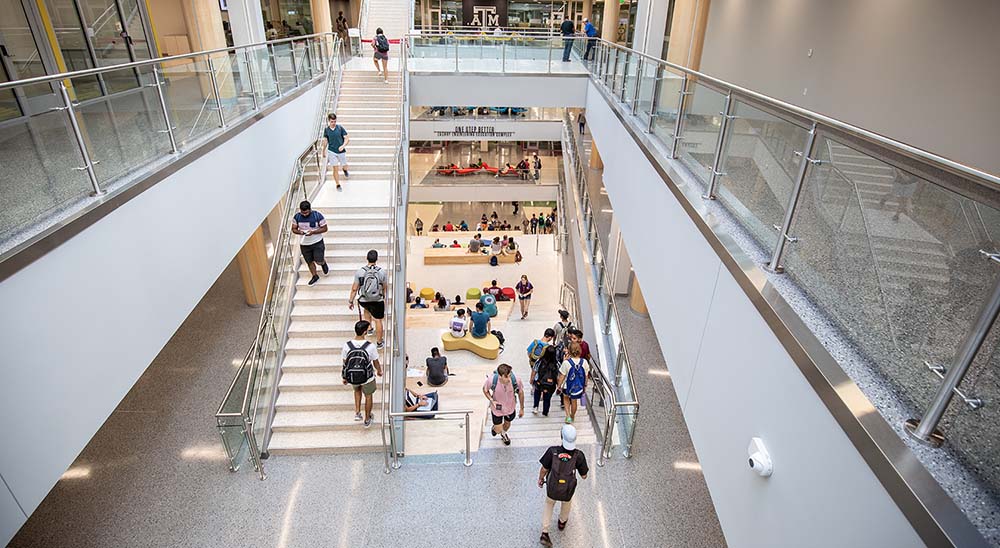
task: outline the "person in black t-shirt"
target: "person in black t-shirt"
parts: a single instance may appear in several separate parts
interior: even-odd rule
[[[573,37],[575,33],[575,28],[572,20],[567,19],[562,22],[560,29],[564,43],[563,62],[569,62],[573,44]]]
[[[548,482],[542,520],[542,531],[539,543],[550,548],[553,544],[548,534],[556,500],[549,495],[567,499],[561,501],[558,528],[561,532],[566,527],[571,508],[572,498],[575,492],[576,472],[583,479],[587,479],[589,468],[584,453],[575,447],[577,433],[574,426],[567,424],[561,428],[561,445],[549,447],[539,460],[541,465],[538,478],[538,486],[543,489]],[[572,465],[576,471],[566,470],[565,465]],[[556,466],[560,470],[552,470]]]

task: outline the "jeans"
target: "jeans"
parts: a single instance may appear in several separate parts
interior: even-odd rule
[[[535,387],[533,393],[533,407],[537,409],[541,398],[543,405],[542,414],[547,416],[550,409],[551,399],[554,393],[550,391],[543,391],[537,387]]]
[[[570,55],[572,50],[573,44],[573,38],[568,36],[563,37],[564,44],[563,61],[566,62],[570,61]]]
[[[588,38],[586,47],[584,55],[584,59],[587,60],[591,59],[591,56],[595,41],[597,41],[593,38]]]

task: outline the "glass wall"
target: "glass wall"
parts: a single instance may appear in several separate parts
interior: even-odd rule
[[[310,0],[261,0],[262,11],[268,40],[313,34],[315,32],[311,10]]]

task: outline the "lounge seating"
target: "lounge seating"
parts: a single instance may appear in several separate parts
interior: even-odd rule
[[[489,255],[478,253],[469,253],[466,248],[428,248],[424,250],[424,265],[457,264],[489,264]],[[515,259],[514,255],[509,254],[505,255],[496,255],[499,263],[513,264]]]
[[[435,290],[432,288],[427,288],[425,287],[420,290],[419,296],[424,302],[429,303],[434,300],[435,294]]]
[[[482,294],[480,288],[470,288],[466,293],[466,301],[471,303],[478,302]]]
[[[493,360],[497,359],[499,355],[500,345],[499,341],[495,335],[490,334],[483,338],[474,338],[471,334],[467,334],[463,337],[459,338],[454,337],[450,332],[446,332],[441,335],[442,345],[446,351],[467,350],[476,354],[483,358]]]
[[[502,294],[509,300],[514,300],[515,298],[515,292],[514,288],[509,287],[505,287],[503,288],[502,289]]]

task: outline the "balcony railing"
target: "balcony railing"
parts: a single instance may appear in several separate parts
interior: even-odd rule
[[[335,34],[315,35],[220,49],[1,83],[0,94],[15,92],[31,95],[49,94],[54,107],[0,123],[0,187],[4,188],[4,206],[0,211],[0,249],[5,259],[49,230],[131,186],[154,167],[171,162],[278,102],[284,96],[325,77],[328,67],[341,64]],[[131,82],[128,88],[96,99],[78,100],[77,92],[92,84],[97,74],[115,81]]]

